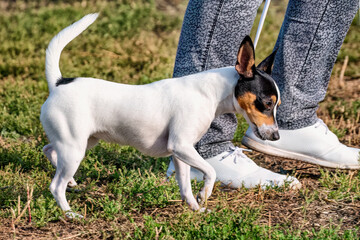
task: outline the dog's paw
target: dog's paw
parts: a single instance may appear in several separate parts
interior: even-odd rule
[[[201,195],[200,193],[199,193],[196,198],[197,202],[201,205],[205,204],[205,200]]]
[[[80,214],[74,212],[70,210],[66,212],[65,215],[68,219],[83,219],[84,217]]]
[[[201,213],[209,213],[212,211],[210,209],[203,207],[204,208],[200,208],[199,211]]]
[[[67,187],[68,186],[70,188],[74,188],[76,185],[77,187],[77,185],[76,181],[72,178],[68,183]]]

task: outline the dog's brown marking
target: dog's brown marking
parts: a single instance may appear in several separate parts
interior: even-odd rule
[[[257,126],[262,126],[263,124],[268,125],[274,125],[275,123],[273,116],[268,116],[265,114],[259,111],[255,106],[256,95],[252,93],[248,92],[247,92],[237,98],[237,100],[241,108],[244,109],[251,122],[252,122]]]
[[[275,103],[276,103],[277,98],[276,97],[275,95],[272,95],[271,98],[274,104]]]
[[[276,103],[277,99],[278,98],[274,95],[272,95],[271,98],[273,101],[273,103]],[[278,105],[282,104],[281,103],[281,99],[279,99]]]

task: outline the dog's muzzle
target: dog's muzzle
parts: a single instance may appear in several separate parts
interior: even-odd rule
[[[276,125],[265,125],[265,124],[257,128],[256,125],[253,130],[256,136],[261,139],[264,140],[266,140],[275,141],[280,139],[278,128]]]

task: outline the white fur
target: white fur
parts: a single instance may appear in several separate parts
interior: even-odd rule
[[[200,192],[199,199],[203,201],[211,195],[216,175],[215,170],[194,150],[194,145],[208,129],[212,121],[216,116],[226,113],[235,113],[239,105],[234,99],[234,89],[239,76],[234,67],[229,67],[212,70],[180,78],[162,80],[146,85],[130,85],[120,84],[93,78],[78,78],[72,83],[56,86],[56,81],[61,75],[58,63],[61,52],[65,45],[78,35],[96,19],[97,14],[91,14],[84,17],[77,22],[61,31],[50,43],[46,53],[46,75],[49,85],[50,95],[42,107],[41,112],[41,121],[51,143],[44,147],[44,151],[56,168],[56,174],[50,186],[51,191],[62,210],[69,211],[70,207],[66,199],[65,193],[66,187],[69,182],[74,185],[73,177],[87,149],[93,147],[100,139],[125,145],[131,145],[145,154],[157,157],[173,155],[176,170],[176,174],[182,198],[195,210],[199,210],[199,205],[192,193],[190,182],[190,165],[204,173],[205,182],[204,187]]]

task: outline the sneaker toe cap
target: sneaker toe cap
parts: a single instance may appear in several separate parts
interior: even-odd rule
[[[340,143],[337,147],[329,151],[323,155],[322,154],[321,158],[330,162],[340,165],[337,167],[342,168],[359,168],[360,166],[360,160],[359,158],[360,150],[356,148],[348,147]]]

